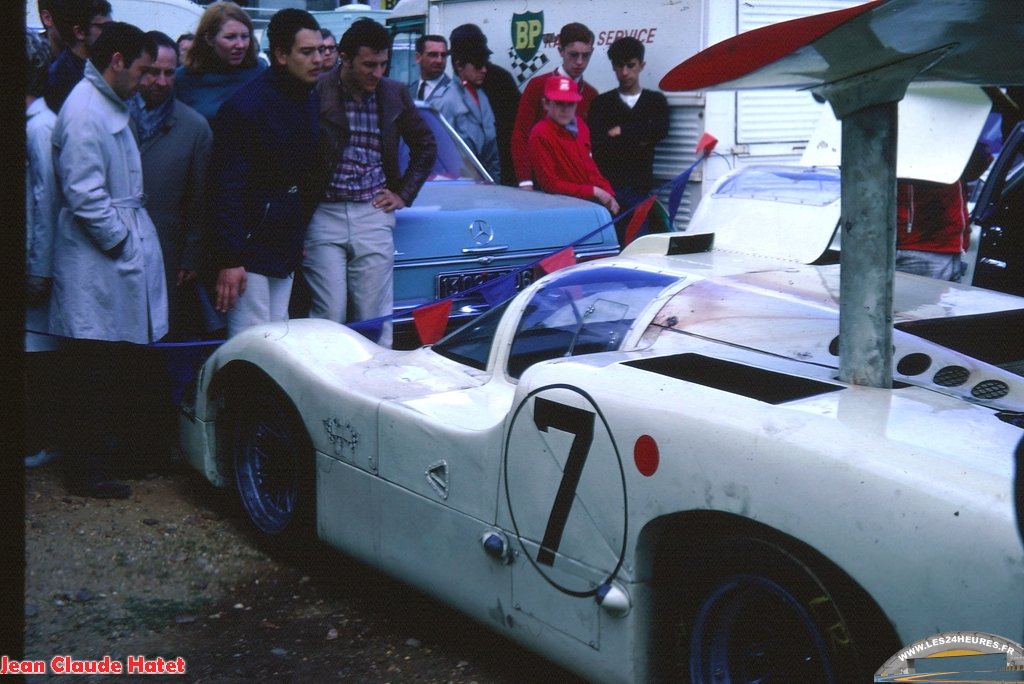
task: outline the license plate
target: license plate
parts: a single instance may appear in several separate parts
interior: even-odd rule
[[[510,268],[439,273],[436,277],[436,283],[437,299],[443,299],[452,296],[484,283],[512,273],[514,269]],[[516,278],[516,286],[517,292],[533,282],[534,276],[532,268],[518,271]]]

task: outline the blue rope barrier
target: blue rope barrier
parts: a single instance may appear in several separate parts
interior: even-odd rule
[[[405,317],[415,311],[446,301],[464,297],[474,293],[480,293],[488,304],[494,306],[505,298],[494,301],[487,296],[487,291],[496,292],[505,292],[509,290],[508,283],[514,283],[514,279],[522,272],[536,268],[545,260],[570,247],[575,247],[603,231],[634,212],[638,207],[668,188],[672,188],[669,205],[669,223],[673,222],[685,187],[692,172],[705,160],[707,156],[700,156],[691,166],[655,190],[646,197],[607,222],[572,242],[550,252],[544,256],[512,272],[494,280],[479,284],[448,297],[432,301],[401,314]],[[393,313],[387,316],[347,323],[348,327],[375,341],[379,338],[383,323],[394,318],[398,315]],[[155,342],[144,346],[155,348],[173,349],[218,346],[226,340],[220,339],[168,342]],[[29,333],[48,337],[62,337],[46,332],[26,329],[25,333]],[[514,285],[511,291],[515,294]]]

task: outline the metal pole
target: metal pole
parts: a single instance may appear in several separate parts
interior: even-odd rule
[[[854,384],[882,388],[892,388],[892,301],[895,254],[896,194],[897,102],[890,102],[871,106],[847,114],[842,119],[841,197],[842,231],[840,301],[840,380]]]

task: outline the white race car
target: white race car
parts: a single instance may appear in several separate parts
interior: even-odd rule
[[[837,380],[839,266],[810,266],[710,248],[710,235],[663,234],[641,238],[618,257],[557,270],[434,346],[403,352],[386,350],[335,323],[308,319],[258,326],[226,342],[203,367],[184,405],[182,436],[189,461],[217,486],[235,486],[255,526],[270,538],[290,540],[307,525],[326,543],[402,579],[589,679],[604,682],[863,682],[902,645],[943,630],[977,630],[1021,641],[1024,555],[1014,519],[1013,456],[1024,426],[1024,298],[897,273],[892,390],[853,386]]]

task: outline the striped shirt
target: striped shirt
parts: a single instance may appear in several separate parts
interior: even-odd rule
[[[360,102],[343,90],[341,97],[349,125],[350,137],[331,179],[324,198],[326,202],[368,201],[387,186],[382,161],[382,143],[378,123],[378,110],[375,94],[366,94]]]

